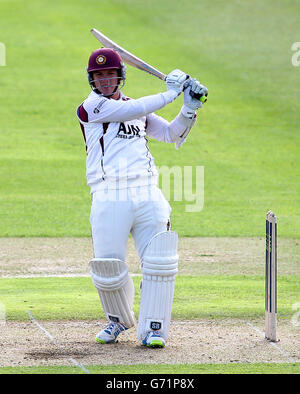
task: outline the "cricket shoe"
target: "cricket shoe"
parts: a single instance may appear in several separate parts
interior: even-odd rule
[[[142,345],[144,345],[148,347],[157,348],[161,348],[165,347],[165,341],[160,332],[161,331],[149,331],[146,336],[142,341]]]
[[[117,338],[120,333],[127,330],[125,326],[120,323],[117,323],[111,322],[98,333],[96,337],[96,342],[103,344],[108,344],[115,343]]]

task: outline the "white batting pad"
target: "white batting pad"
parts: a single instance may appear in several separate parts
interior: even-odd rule
[[[110,321],[119,322],[128,328],[132,327],[136,323],[133,311],[134,293],[134,287],[132,279],[129,275],[128,271],[128,267],[125,262],[117,259],[103,259],[95,258],[90,261],[90,271],[93,283],[97,289],[103,309],[107,317]]]
[[[138,325],[138,338],[143,339],[148,331],[159,330],[164,339],[167,339],[170,323],[175,283],[175,277],[178,270],[178,259],[177,250],[178,236],[176,232],[170,231],[166,231],[157,234],[153,237],[147,246],[142,259],[142,271],[143,275],[141,291],[141,301]]]

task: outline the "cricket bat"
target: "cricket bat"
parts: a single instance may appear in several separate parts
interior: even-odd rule
[[[146,72],[164,81],[166,80],[166,75],[152,66],[142,60],[117,44],[111,40],[97,29],[94,28],[90,30],[92,33],[105,47],[113,49],[117,51],[125,63],[126,63],[136,68]],[[203,102],[207,101],[207,96],[201,96],[198,94],[190,94],[195,98]]]

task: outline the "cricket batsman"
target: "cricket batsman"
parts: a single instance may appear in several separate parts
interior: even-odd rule
[[[171,315],[176,274],[178,270],[177,233],[170,230],[170,218],[171,208],[158,187],[158,172],[148,146],[148,137],[167,143],[174,143],[177,148],[184,142],[188,133],[196,122],[196,110],[202,107],[201,101],[192,97],[190,92],[201,95],[207,95],[207,88],[178,69],[169,73],[166,79],[166,91],[157,94],[134,99],[127,97],[120,91],[126,80],[126,68],[117,52],[108,48],[102,48],[94,51],[89,58],[87,70],[88,80],[92,90],[90,94],[77,109],[77,115],[81,126],[86,148],[86,174],[92,197],[90,219],[94,256],[90,263],[90,270],[93,283],[97,290],[108,324],[96,335],[96,341],[102,344],[115,343],[119,334],[137,325],[137,336],[142,345],[149,347],[164,347],[168,337]],[[129,233],[133,237],[136,249],[140,258],[142,274],[140,311],[137,324],[133,311],[134,291],[133,282],[126,263],[126,252]],[[177,99],[183,93],[183,105],[178,115],[170,122],[154,113]]]

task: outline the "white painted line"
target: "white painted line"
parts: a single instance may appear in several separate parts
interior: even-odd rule
[[[266,341],[281,353],[281,354],[287,358],[289,362],[293,363],[297,362],[291,356],[280,348],[275,342],[268,341]],[[263,338],[265,338],[265,334],[260,330],[254,326],[250,323],[248,322],[247,324],[254,330],[260,334]]]
[[[30,311],[26,311],[26,312],[29,316],[31,320],[39,329],[45,333],[45,334],[50,340],[52,342],[59,348],[64,351],[65,351],[65,349],[49,332],[42,326],[38,323]],[[88,370],[71,357],[68,357],[68,361],[69,359],[75,366],[80,368],[86,373],[90,373],[90,371]]]

